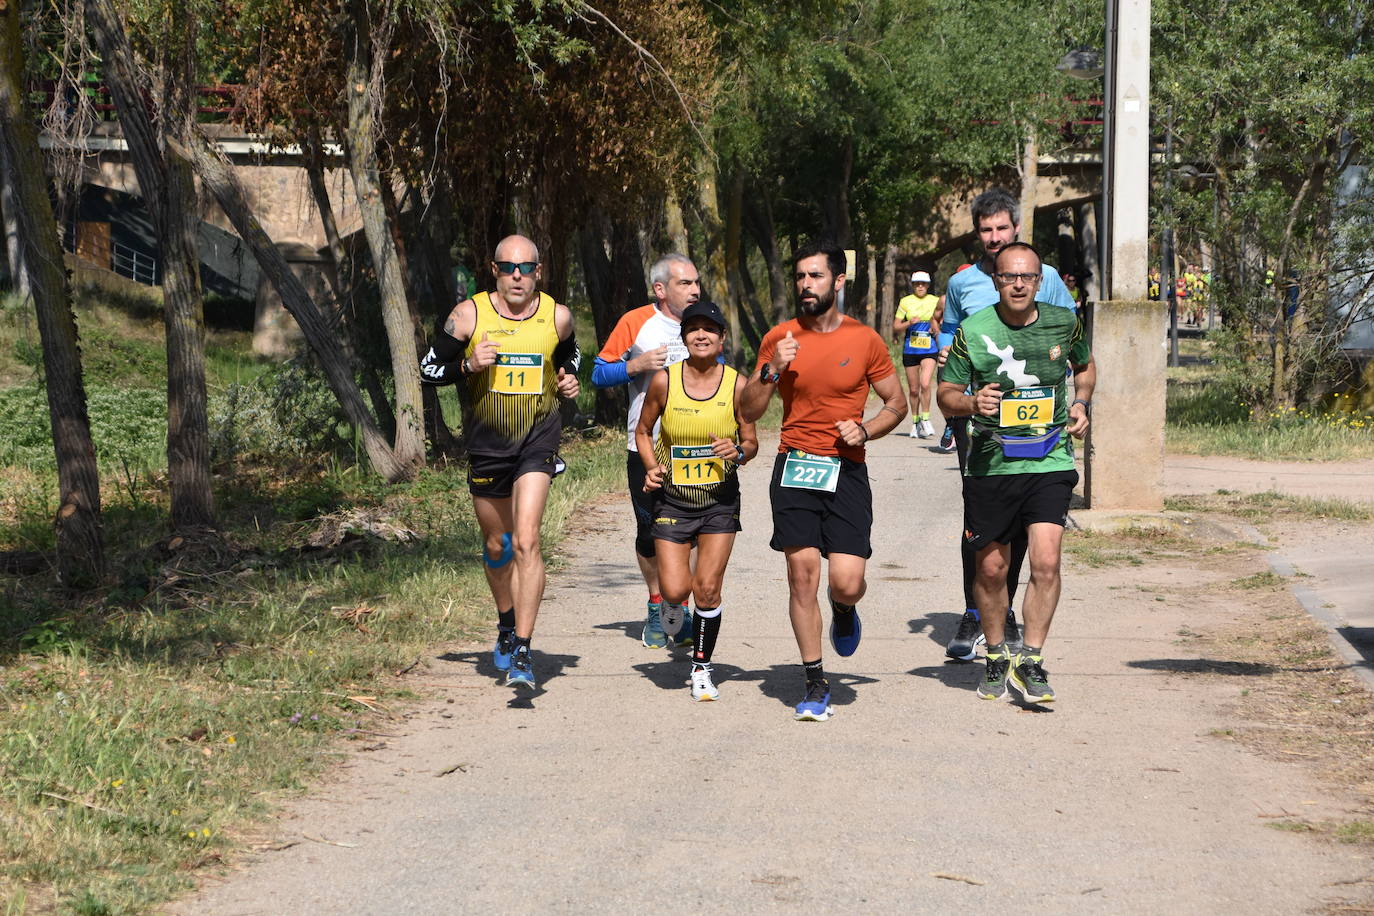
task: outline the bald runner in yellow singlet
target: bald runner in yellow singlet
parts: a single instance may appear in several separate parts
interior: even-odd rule
[[[552,479],[564,469],[557,452],[562,426],[556,398],[575,398],[580,390],[576,372],[580,361],[570,309],[535,289],[541,275],[538,249],[530,239],[515,234],[500,241],[490,266],[496,288],[460,302],[440,323],[430,349],[421,362],[422,380],[438,386],[466,380],[473,410],[465,437],[469,453],[468,483],[484,541],[483,562],[500,621],[492,661],[508,685],[533,690],[536,686],[530,654],[530,642],[545,587],[545,568],[540,545],[540,527]]]

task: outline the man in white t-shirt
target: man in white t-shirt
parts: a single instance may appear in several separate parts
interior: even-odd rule
[[[702,296],[698,272],[691,260],[680,254],[668,254],[654,264],[649,275],[655,302],[627,311],[619,320],[595,360],[592,383],[600,389],[628,383],[629,397],[627,432],[628,447],[626,467],[627,484],[637,523],[635,546],[637,560],[648,591],[647,617],[641,637],[645,647],[665,649],[671,640],[661,621],[662,604],[651,528],[653,523],[652,500],[644,491],[645,470],[637,452],[634,432],[649,383],[656,372],[687,357],[687,351],[680,334],[680,319],[684,310]],[[683,621],[682,628],[670,636],[685,635],[685,644],[691,644],[691,621]]]

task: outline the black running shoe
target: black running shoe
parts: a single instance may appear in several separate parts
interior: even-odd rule
[[[956,633],[947,645],[945,654],[950,658],[969,662],[975,658],[977,646],[985,642],[978,617],[971,611],[966,610],[960,620]]]
[[[1023,644],[1021,634],[1014,611],[1010,608],[1008,608],[1006,619],[1004,638],[1010,652],[1014,653],[1019,652]]]
[[[955,447],[955,434],[952,426],[947,425],[944,430],[939,441],[938,449],[942,452],[948,453],[954,451]]]

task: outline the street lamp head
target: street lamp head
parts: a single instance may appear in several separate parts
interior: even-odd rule
[[[1095,49],[1087,47],[1079,47],[1068,52],[1064,55],[1056,66],[1057,71],[1069,77],[1076,79],[1088,80],[1102,77],[1105,72],[1101,52]]]

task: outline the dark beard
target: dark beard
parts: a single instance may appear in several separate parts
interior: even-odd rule
[[[809,317],[814,317],[824,313],[833,306],[835,299],[835,293],[832,289],[828,294],[818,294],[816,299],[810,300],[799,297],[798,308],[800,313]]]

